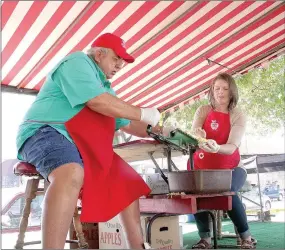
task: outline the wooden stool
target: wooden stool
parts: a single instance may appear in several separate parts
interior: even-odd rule
[[[17,176],[23,176],[28,178],[27,185],[25,191],[25,196],[26,202],[23,211],[23,215],[20,222],[19,232],[17,241],[15,247],[17,249],[23,249],[23,247],[29,245],[40,244],[41,241],[24,242],[25,234],[27,229],[29,217],[31,212],[31,204],[33,200],[36,196],[37,191],[44,191],[44,195],[50,183],[44,180],[44,189],[39,188],[39,184],[40,180],[44,179],[37,171],[35,167],[28,163],[22,162],[18,162],[14,167],[14,174]],[[78,240],[74,241],[75,240],[66,240],[67,243],[78,243],[79,248],[84,249],[88,249],[88,244],[85,240],[78,212],[77,206],[74,213],[73,222],[74,226]]]

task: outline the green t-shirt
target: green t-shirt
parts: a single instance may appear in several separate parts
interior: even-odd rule
[[[65,136],[69,141],[73,142],[73,141],[66,129],[64,124],[53,124],[56,123],[64,123],[70,119],[83,109],[86,102],[95,97],[105,93],[116,95],[105,75],[98,66],[94,60],[82,52],[75,52],[62,59],[48,75],[45,83],[38,94],[34,102],[24,117],[24,122],[20,125],[16,141],[18,151],[28,138],[35,134],[36,130],[48,123],[52,127]],[[131,122],[125,119],[117,118],[116,121],[116,130],[127,125]],[[25,122],[28,120],[41,121],[41,123],[32,122]],[[18,153],[18,158],[21,159],[21,157]]]

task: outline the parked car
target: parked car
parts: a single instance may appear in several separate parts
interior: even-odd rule
[[[271,200],[276,199],[279,201],[282,201],[284,197],[284,195],[283,191],[280,187],[279,185],[275,184],[269,184],[271,185],[267,185],[264,190],[263,193],[268,196]]]
[[[23,211],[25,203],[25,195],[24,191],[17,188],[16,189],[10,188],[2,189],[2,202],[1,221],[2,233],[9,233],[18,232],[19,230],[20,221],[23,215]],[[29,219],[28,227],[27,228],[27,232],[32,231],[37,231],[41,229],[41,221],[42,209],[41,205],[43,200],[44,195],[42,191],[36,192],[36,198],[32,200],[31,207],[31,211]]]
[[[246,210],[250,210],[250,209],[254,210],[256,209],[260,209],[260,201],[259,190],[257,186],[253,186],[251,190],[246,192],[242,193],[242,202],[245,209]],[[261,197],[263,206],[263,210],[265,211],[269,211],[271,208],[271,200],[268,196],[263,193],[262,192]]]

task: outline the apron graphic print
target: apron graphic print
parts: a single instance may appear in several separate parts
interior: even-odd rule
[[[212,120],[211,124],[211,128],[214,130],[217,130],[219,126],[219,125],[216,120]]]

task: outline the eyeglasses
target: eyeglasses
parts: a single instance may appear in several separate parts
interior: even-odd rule
[[[121,58],[114,56],[113,57],[113,61],[116,66],[117,67],[121,68],[125,65],[125,61]]]

